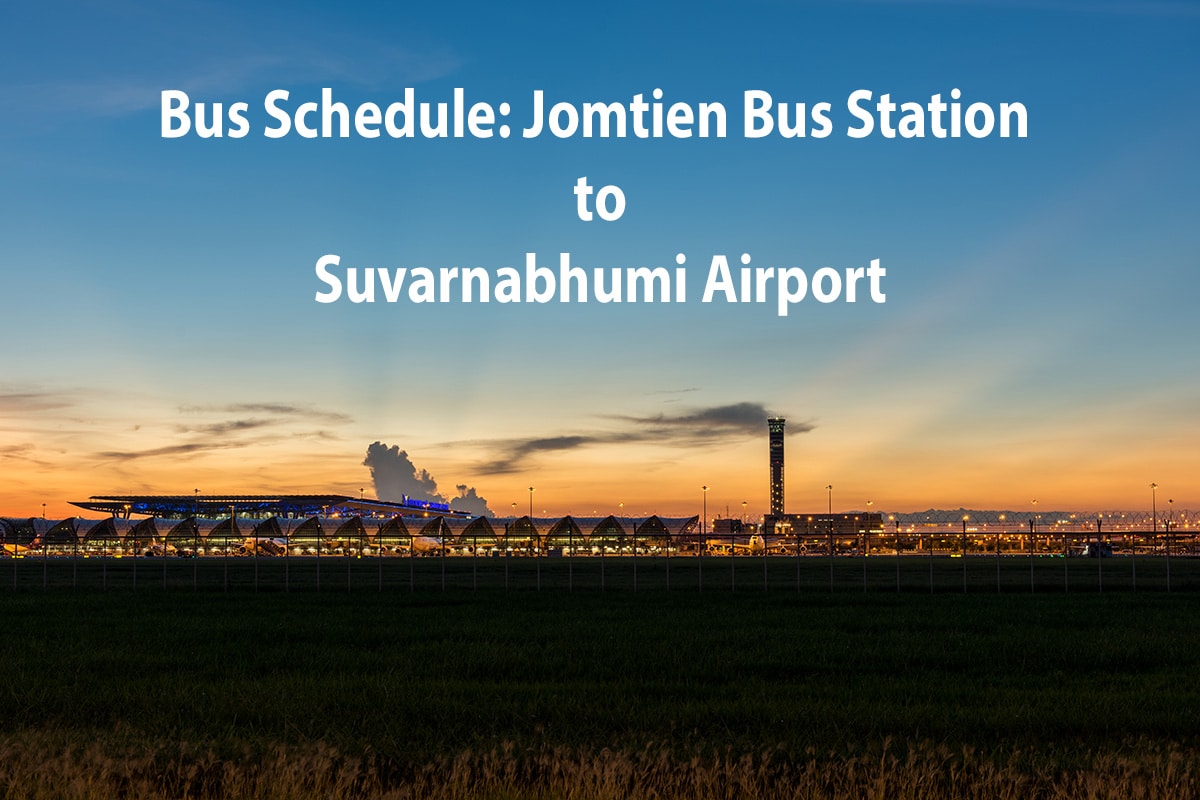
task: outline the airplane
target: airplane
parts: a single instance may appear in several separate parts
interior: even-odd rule
[[[35,549],[40,545],[36,539],[27,546],[23,545],[6,543],[2,545],[2,554],[8,556],[20,558]]]
[[[764,537],[760,534],[756,533],[751,535],[747,542],[739,542],[735,540],[711,538],[706,541],[706,548],[712,552],[755,555],[767,553],[768,549]]]
[[[259,555],[276,556],[285,555],[288,547],[287,540],[282,538],[256,537],[246,537],[236,551],[237,555]]]
[[[418,535],[412,536],[412,549],[417,554],[440,554],[444,545],[448,553],[451,549],[451,545],[448,541],[443,545],[442,541],[435,537]]]

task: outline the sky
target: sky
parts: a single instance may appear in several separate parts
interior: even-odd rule
[[[928,508],[1139,509],[1151,505],[1150,482],[1179,509],[1200,507],[1200,354],[1196,340],[1200,224],[1200,6],[1189,2],[961,2],[526,4],[13,2],[0,9],[0,220],[3,344],[0,354],[0,515],[71,515],[70,501],[98,494],[367,493],[421,492],[500,513],[534,512],[698,514],[705,484],[709,508],[762,515],[768,497],[767,416],[787,417],[787,510],[836,508],[903,512]],[[317,260],[336,253],[343,268],[524,267],[527,252],[552,269],[564,251],[581,268],[669,267],[686,254],[685,303],[318,302]],[[268,138],[264,97],[287,89],[289,111],[326,89],[349,106],[416,101],[509,104],[510,138]],[[628,103],[661,88],[665,103],[721,103],[729,112],[726,138],[523,138],[537,89],[552,103]],[[851,138],[847,96],[859,89],[922,105],[957,88],[966,104],[1023,103],[1028,117],[1026,138]],[[711,258],[723,253],[735,269],[746,252],[754,266],[839,270],[881,262],[886,302],[818,302],[811,295],[779,317],[774,303],[700,302]],[[750,89],[791,104],[829,102],[830,136],[745,138],[742,103]],[[185,91],[191,103],[248,104],[246,137],[163,136],[162,92]],[[580,219],[574,185],[619,187],[626,205],[618,220]]]

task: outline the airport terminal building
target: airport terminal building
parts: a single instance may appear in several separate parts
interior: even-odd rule
[[[95,496],[73,505],[108,515],[101,518],[70,517],[62,520],[0,518],[0,538],[7,549],[34,548],[52,552],[146,552],[152,554],[204,555],[263,550],[262,543],[269,541],[295,555],[335,553],[390,554],[433,551],[450,555],[507,550],[532,553],[653,551],[694,547],[699,540],[699,517],[624,517],[531,517],[493,518],[463,514],[442,504],[407,500],[398,503],[337,495],[195,496]]]

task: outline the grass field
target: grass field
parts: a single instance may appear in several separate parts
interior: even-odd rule
[[[0,645],[0,782],[7,797],[872,797],[1200,797],[1200,594],[1165,590],[1155,562],[1138,563],[1139,592],[1120,585],[1121,560],[1105,561],[1104,594],[1086,587],[1081,559],[1078,590],[1063,593],[1062,560],[1035,563],[1035,592],[1030,594],[1028,564],[1002,564],[1001,594],[982,563],[968,563],[969,593],[962,595],[960,560],[934,563],[936,593],[928,594],[928,563],[902,563],[901,593],[883,565],[868,564],[868,592],[862,592],[862,562],[840,559],[829,591],[828,561],[805,560],[797,593],[793,563],[763,590],[761,564],[713,558],[702,566],[672,559],[672,591],[665,591],[661,565],[641,564],[636,594],[627,563],[606,565],[604,593],[595,564],[534,564],[519,558],[509,564],[510,592],[496,587],[499,566],[489,562],[482,588],[472,592],[469,565],[452,560],[448,591],[442,592],[439,558],[410,564],[386,562],[382,593],[368,564],[344,562],[324,563],[319,593],[311,563],[291,562],[285,593],[275,563],[260,564],[258,593],[247,560],[233,562],[228,594],[220,561],[201,562],[192,591],[192,562],[170,561],[164,592],[161,561],[141,563],[136,593],[126,564],[106,564],[109,591],[98,591],[94,563],[18,564],[18,590],[0,593],[4,636]],[[1197,564],[1176,559],[1173,587],[1195,586]]]

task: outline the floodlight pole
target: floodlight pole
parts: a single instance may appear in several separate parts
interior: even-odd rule
[[[867,593],[867,561],[869,553],[871,508],[874,501],[868,500],[866,504],[867,510],[864,521],[863,534],[863,592]]]
[[[323,536],[323,526],[318,519],[316,542],[316,590],[320,592],[320,567],[321,547]],[[322,507],[324,519],[328,522],[328,505]]]
[[[710,488],[706,485],[702,485],[702,506],[701,529],[700,536],[697,542],[696,550],[697,554],[698,578],[698,591],[702,591],[702,550],[706,535],[707,499],[707,493]]]
[[[198,591],[198,566],[199,548],[198,513],[198,500],[200,489],[194,488],[194,505],[192,518],[194,535],[193,548],[193,592]]]
[[[830,573],[830,588],[831,594],[834,590],[834,539],[832,509],[832,484],[826,485],[828,502],[827,509],[828,552]]]
[[[228,593],[228,545],[229,535],[235,524],[235,519],[236,507],[231,504],[230,509],[231,516],[229,524],[225,532],[223,560],[224,568],[224,591]]]
[[[1170,510],[1169,517],[1166,523],[1166,543],[1165,547],[1167,588],[1169,594],[1171,591],[1171,575],[1170,571],[1171,547],[1171,529],[1173,521],[1173,499],[1168,500]]]
[[[636,526],[632,526],[633,569],[633,589],[636,594],[637,588],[637,545]],[[619,505],[619,515],[624,520],[623,511],[623,501]]]
[[[1006,519],[1006,515],[1002,514],[999,516],[1000,526],[997,531],[996,538],[995,556],[996,566],[996,579],[997,593],[999,594],[1001,590],[1000,571],[1000,560],[1001,538],[1003,533],[1004,523]]]
[[[1035,499],[1031,501],[1033,509],[1029,522],[1030,532],[1029,538],[1030,576],[1030,581],[1031,593],[1035,592],[1034,583],[1034,556],[1036,529],[1036,508],[1038,501]]]
[[[536,587],[539,592],[540,590],[540,536],[533,521],[533,494],[536,488],[531,485],[529,488],[529,518],[531,529],[531,540],[534,546],[535,569],[536,575]]]
[[[137,583],[137,546],[136,535],[133,542],[134,567],[133,570],[133,589],[136,593]],[[128,522],[130,509],[130,505],[125,503],[124,508],[125,515],[124,518],[126,522]]]
[[[894,543],[895,555],[896,577],[896,593],[900,594],[900,556],[899,523],[892,514],[891,518],[894,528]]]

